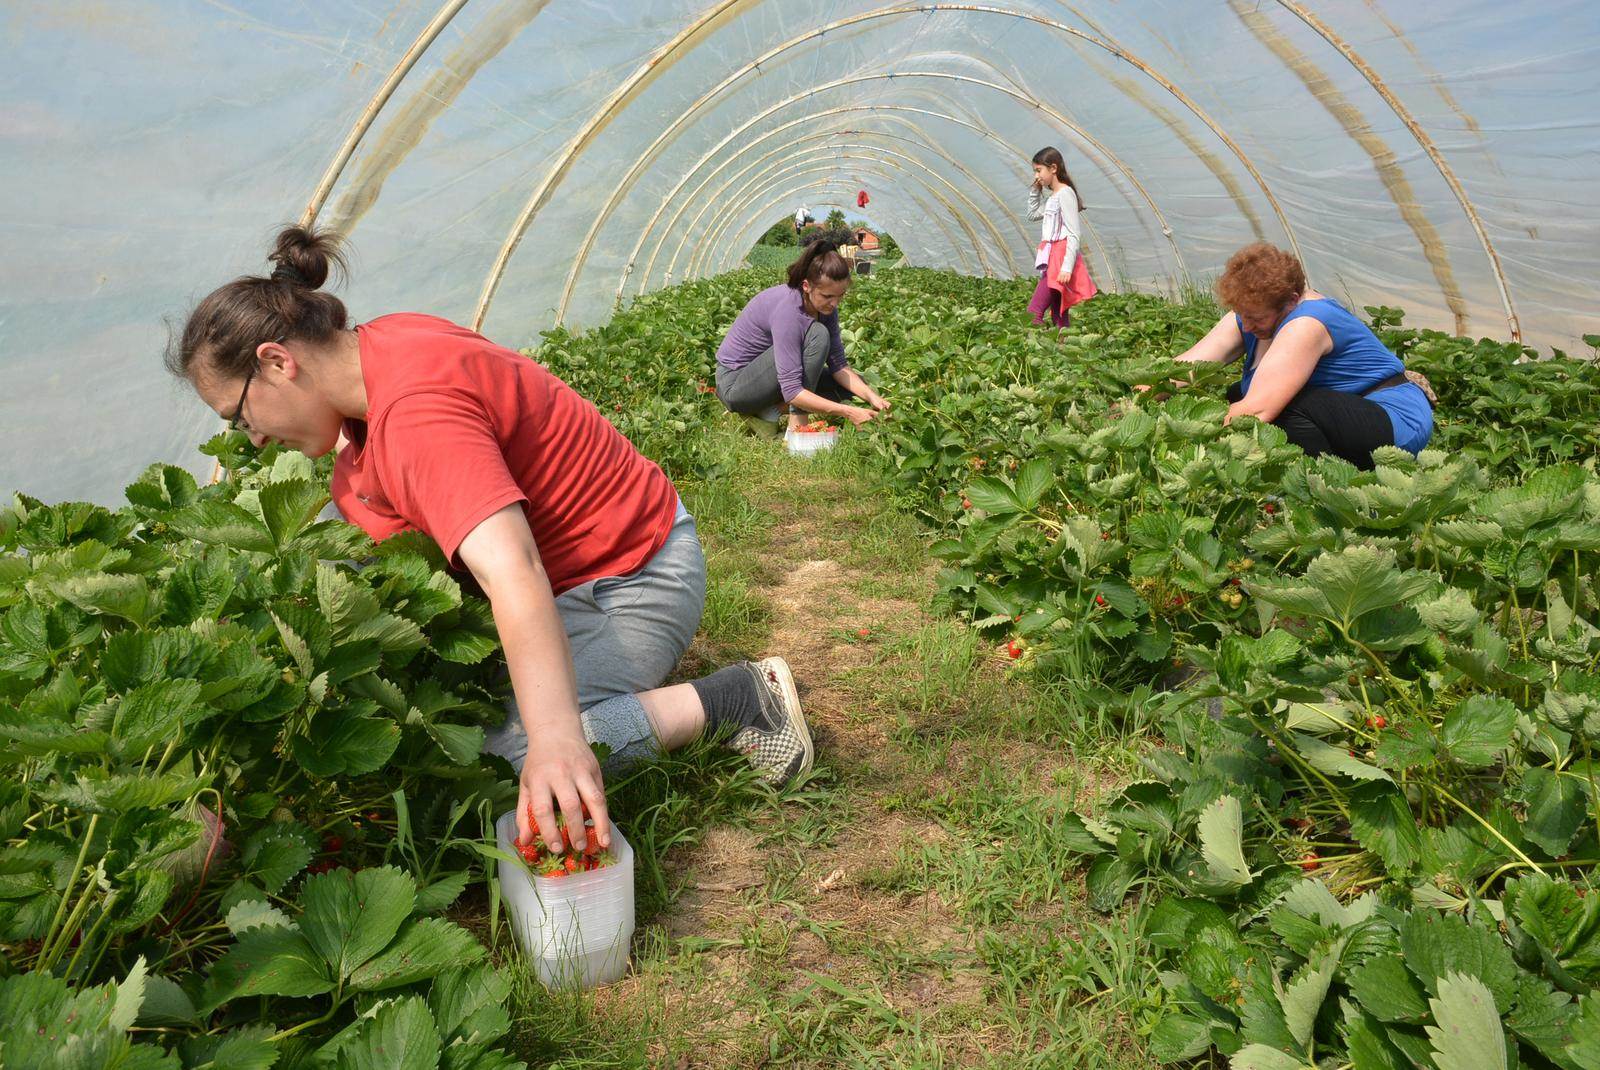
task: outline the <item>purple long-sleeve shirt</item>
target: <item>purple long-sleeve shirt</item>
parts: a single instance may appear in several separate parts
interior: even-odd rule
[[[729,329],[718,350],[717,362],[732,371],[745,366],[769,348],[773,349],[778,382],[786,403],[805,388],[802,357],[805,336],[814,319],[804,309],[802,290],[779,284],[761,291],[746,305]],[[837,311],[816,319],[829,331],[830,345],[826,368],[835,374],[848,366],[840,333]]]

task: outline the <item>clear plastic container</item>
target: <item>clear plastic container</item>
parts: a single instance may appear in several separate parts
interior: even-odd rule
[[[614,822],[611,826],[611,851],[617,860],[613,865],[560,878],[535,877],[520,861],[501,860],[498,864],[499,879],[517,943],[532,960],[541,983],[553,988],[590,988],[619,980],[627,970],[635,925],[634,852]],[[515,856],[516,819],[513,811],[499,817],[496,827],[499,846]]]
[[[802,432],[791,430],[785,432],[785,444],[791,455],[810,456],[831,449],[838,441],[839,431],[835,429],[821,432]]]

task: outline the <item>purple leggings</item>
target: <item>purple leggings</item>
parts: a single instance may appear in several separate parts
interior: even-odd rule
[[[1028,311],[1032,314],[1035,323],[1043,325],[1045,321],[1045,312],[1049,312],[1053,325],[1057,328],[1067,327],[1070,318],[1068,313],[1060,310],[1060,300],[1058,292],[1051,289],[1045,277],[1046,268],[1042,268],[1038,285],[1028,307]]]

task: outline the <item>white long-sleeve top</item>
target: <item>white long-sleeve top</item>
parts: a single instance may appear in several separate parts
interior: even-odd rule
[[[1063,261],[1066,271],[1070,273],[1081,248],[1080,211],[1077,196],[1071,187],[1064,185],[1047,197],[1039,187],[1030,186],[1027,217],[1032,220],[1042,220],[1040,241],[1045,243],[1065,240],[1069,242]],[[1047,250],[1036,257],[1036,267],[1046,266],[1048,254]]]

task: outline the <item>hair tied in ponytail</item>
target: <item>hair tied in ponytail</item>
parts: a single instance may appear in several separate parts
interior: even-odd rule
[[[834,281],[848,280],[851,276],[850,266],[839,252],[836,243],[823,239],[817,239],[806,245],[798,259],[788,267],[786,279],[788,287],[799,290],[805,281],[815,285],[825,278]]]

